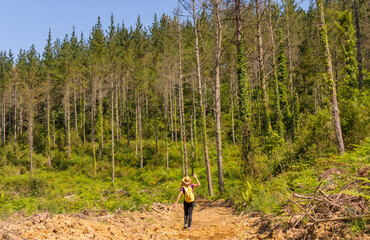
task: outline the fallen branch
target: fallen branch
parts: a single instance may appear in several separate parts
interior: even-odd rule
[[[163,213],[161,211],[153,207],[152,208],[153,210],[159,213]]]
[[[305,212],[305,214],[299,217],[299,218],[295,223],[293,226],[294,228],[299,222],[299,220],[300,222],[302,218],[307,215],[308,216],[314,221],[316,221],[316,219],[309,214],[308,211],[307,211],[303,208],[297,203],[292,199],[288,199],[297,206],[298,206],[298,208]]]

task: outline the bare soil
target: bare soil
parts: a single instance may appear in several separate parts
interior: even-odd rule
[[[224,200],[211,201],[202,199],[197,201],[194,210],[191,232],[183,228],[183,209],[181,204],[176,209],[172,206],[158,203],[152,206],[150,211],[139,212],[119,211],[115,213],[85,211],[81,213],[66,215],[57,215],[53,216],[48,213],[41,213],[26,217],[19,215],[15,215],[0,223],[0,239],[58,239],[62,240],[95,239],[110,239],[114,240],[123,239],[220,239],[368,239],[369,235],[356,236],[350,233],[347,225],[343,223],[324,223],[307,229],[303,228],[288,228],[281,222],[273,217],[263,216],[256,214],[245,215],[236,213],[232,205]]]

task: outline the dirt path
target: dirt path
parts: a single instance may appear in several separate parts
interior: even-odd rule
[[[213,239],[333,239],[365,239],[361,238],[354,238],[338,224],[318,226],[310,235],[310,230],[298,229],[291,229],[285,232],[281,223],[264,218],[235,214],[233,207],[229,203],[222,200],[213,201],[205,200],[197,200],[193,215],[192,229],[189,231],[183,228],[183,208],[180,204],[175,210],[172,205],[156,204],[152,206],[151,211],[135,212],[124,211],[111,214],[103,212],[86,212],[68,215],[37,214],[32,216],[26,217],[15,215],[5,221],[0,222],[0,240],[38,239],[58,239],[63,240],[94,239],[100,240],[109,239],[113,240],[126,239],[200,239],[204,240]],[[333,230],[333,226],[342,231],[338,236]]]
[[[77,214],[50,216],[50,214],[39,214],[24,218],[18,219],[15,217],[0,223],[0,239],[22,239],[22,237],[28,239],[99,239],[149,239],[247,239],[241,232],[246,230],[244,225],[240,223],[238,216],[233,213],[233,209],[231,205],[224,201],[220,200],[214,202],[207,200],[198,200],[194,209],[192,227],[191,231],[183,229],[183,208],[181,204],[175,209],[170,205],[157,204],[152,207],[153,211],[139,212],[124,212],[112,214],[87,212]]]

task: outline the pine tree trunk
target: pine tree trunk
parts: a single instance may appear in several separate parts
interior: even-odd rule
[[[289,75],[289,84],[290,94],[289,101],[288,101],[290,105],[290,112],[292,113],[291,117],[292,115],[291,119],[287,119],[291,122],[292,129],[289,129],[290,135],[293,140],[296,127],[295,124],[296,124],[294,120],[295,119],[294,110],[295,105],[294,96],[294,89],[293,76],[292,65],[293,65],[291,44],[290,27],[289,9],[287,7],[287,33],[288,49],[289,71],[288,69]]]
[[[119,108],[118,104],[119,100],[119,88],[118,90],[119,81],[117,81],[116,84],[115,90],[116,94],[115,99],[115,103],[116,125],[116,141],[119,142],[121,136],[120,131],[121,133],[121,127],[119,115]],[[123,112],[122,113],[123,115]]]
[[[31,94],[30,98],[29,107],[29,114],[28,131],[29,148],[30,154],[30,167],[31,179],[33,179],[33,98]]]
[[[234,96],[233,85],[234,77],[234,73],[232,73],[232,77],[233,76],[231,80],[230,81],[230,90],[231,100],[230,98],[231,104],[231,121],[232,133],[232,137],[233,145],[234,147],[236,142],[235,139],[235,131],[234,124],[235,126],[234,121]]]
[[[168,120],[166,117],[166,128],[165,135],[166,133],[165,137],[166,151],[166,169],[168,172],[169,168],[169,159],[168,144]]]
[[[48,157],[48,161],[49,167],[51,167],[51,163],[50,148],[51,143],[50,130],[50,98],[49,89],[50,83],[48,78],[48,82],[47,84],[48,88],[47,93],[47,145]]]
[[[218,175],[218,181],[219,185],[220,193],[224,192],[224,185],[223,168],[222,147],[221,124],[221,104],[220,81],[220,64],[221,56],[222,34],[222,28],[220,14],[220,7],[219,9],[220,0],[216,0],[214,7],[214,11],[216,16],[217,24],[216,33],[216,37],[215,70],[216,75],[215,78],[215,122],[217,153]]]
[[[155,115],[155,138],[156,146],[156,150],[155,151],[157,155],[158,152],[158,132],[157,119],[157,115]]]
[[[138,105],[139,127],[139,134],[140,150],[140,167],[143,168],[143,154],[142,133],[142,117],[141,102],[141,98],[142,94],[140,92],[139,95],[138,99],[139,99]]]
[[[77,82],[75,77],[74,79],[74,85],[73,89],[74,101],[74,113],[75,129],[75,138],[76,140],[75,144],[78,145],[78,121],[77,104],[77,97],[76,90]]]
[[[173,104],[174,102],[174,126],[175,140],[176,145],[177,143],[178,136],[177,127],[177,101],[175,88],[174,87],[174,92],[173,97],[174,95],[173,99],[174,98]]]
[[[362,89],[364,85],[362,69],[363,69],[362,64],[361,42],[361,34],[359,20],[359,15],[358,10],[359,8],[358,3],[359,5],[358,0],[354,0],[354,10],[355,16],[356,32],[357,42],[356,40],[357,52],[357,58],[359,75],[359,88]]]
[[[182,47],[181,32],[180,25],[178,25],[179,47],[179,102],[180,114],[181,130],[182,134],[183,150],[184,164],[184,168],[185,176],[188,176],[187,156],[186,137],[186,131],[185,122],[184,109],[183,88],[182,64]]]
[[[53,121],[52,119],[53,125],[53,146],[55,149],[56,142],[56,138],[55,134],[56,136],[55,125],[55,113],[53,110],[52,115]]]
[[[91,123],[92,129],[92,138],[93,156],[93,165],[94,169],[93,170],[94,174],[94,178],[96,178],[97,166],[96,156],[95,143],[95,126],[96,100],[96,81],[94,77],[93,81],[93,85],[92,102],[92,106],[91,117],[92,125]]]
[[[2,116],[3,128],[3,146],[5,146],[6,138],[6,105],[5,94],[4,92],[3,99],[3,112]]]
[[[114,146],[114,83],[112,78],[111,80],[111,134],[112,152],[112,182],[114,182],[115,178],[115,163]]]
[[[130,131],[130,115],[128,109],[129,97],[128,99],[129,91],[128,93],[128,88],[127,86],[126,93],[126,115],[127,121],[126,119],[127,131],[127,148],[129,148],[130,144],[130,133],[129,135]]]
[[[213,196],[213,192],[212,181],[210,165],[208,153],[207,141],[206,128],[206,118],[204,108],[202,89],[201,73],[200,64],[199,48],[198,41],[198,32],[197,21],[195,5],[195,0],[193,0],[193,12],[192,14],[194,27],[195,41],[196,63],[197,72],[198,88],[199,97],[200,109],[201,117],[202,129],[203,141],[204,149],[205,165],[207,174],[208,190],[210,196]]]
[[[68,152],[68,159],[70,159],[71,155],[71,143],[70,124],[70,87],[68,81],[67,79],[67,81],[66,90],[64,98],[64,104],[65,110],[64,108],[65,116],[64,115],[65,125],[66,137]]]
[[[173,108],[172,93],[172,88],[170,83],[170,96],[169,94],[170,99],[169,104],[170,102],[170,121],[171,135],[171,139],[172,143],[174,141],[173,120]]]
[[[196,101],[195,94],[196,80],[194,77],[192,82],[193,86],[192,87],[193,109],[193,113],[194,125],[192,125],[193,127],[193,131],[194,149],[194,157],[196,162],[198,162],[197,153],[197,140],[196,135],[197,137],[196,118],[197,114],[196,109]]]
[[[13,98],[14,104],[14,135],[13,150],[14,162],[18,161],[17,160],[17,124],[17,81],[16,83],[18,76],[17,77],[17,72],[14,68],[13,70],[14,90],[14,100]]]
[[[267,86],[265,74],[264,57],[263,43],[262,36],[262,26],[261,5],[260,0],[255,0],[255,4],[257,19],[257,29],[258,51],[258,61],[260,78],[262,86],[263,96],[263,107],[266,126],[269,133],[271,132],[271,126],[269,113],[268,100]]]
[[[138,100],[139,102],[138,98],[137,93],[135,93],[136,97],[135,112],[135,157],[137,160],[138,154],[138,103],[139,105]]]
[[[99,78],[99,117],[98,115],[99,119],[100,136],[99,147],[99,161],[102,161],[102,156],[104,139],[103,118],[103,93],[102,84],[102,80],[103,79]]]
[[[86,94],[85,85],[83,88],[83,122],[82,120],[83,126],[82,125],[83,130],[83,145],[85,145],[86,141]]]
[[[325,58],[325,63],[327,70],[327,75],[326,77],[331,89],[332,99],[332,107],[333,107],[332,111],[334,122],[335,129],[337,140],[338,148],[341,155],[344,155],[345,149],[344,151],[344,146],[341,127],[340,120],[338,105],[337,100],[335,81],[334,82],[333,74],[331,58],[330,54],[329,47],[327,32],[327,28],[325,22],[323,0],[316,0],[317,5],[319,12],[319,25],[320,41],[323,48],[323,54]]]
[[[252,159],[251,142],[250,138],[251,138],[250,120],[251,110],[250,97],[253,93],[250,92],[249,83],[247,76],[247,68],[246,59],[244,51],[244,42],[242,39],[242,33],[240,5],[240,0],[235,0],[236,29],[237,40],[236,44],[237,48],[237,82],[238,80],[237,89],[237,100],[239,108],[238,109],[238,116],[241,123],[242,140],[241,153],[243,167],[241,168],[249,174],[253,173],[254,167],[254,163]]]
[[[276,54],[276,50],[274,37],[274,33],[272,23],[272,11],[271,0],[268,0],[269,16],[269,28],[270,40],[270,44],[272,47],[272,60],[273,74],[275,97],[275,111],[277,114],[278,132],[282,139],[283,137],[283,128],[284,130],[282,119],[280,105],[280,97],[278,79],[277,73]]]
[[[191,135],[191,160],[192,176],[194,173],[194,148],[193,133],[193,115],[191,115],[191,127],[190,131]]]

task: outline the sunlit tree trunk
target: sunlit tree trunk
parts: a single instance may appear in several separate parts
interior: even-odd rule
[[[49,167],[51,167],[51,163],[50,148],[51,143],[50,130],[50,92],[49,94],[50,86],[50,82],[49,77],[48,75],[47,84],[47,143],[48,159],[48,163]]]
[[[142,131],[142,116],[141,103],[141,99],[142,95],[139,91],[138,102],[138,114],[139,134],[140,153],[140,167],[143,168],[143,148]]]
[[[29,111],[28,128],[28,134],[30,156],[30,166],[31,180],[33,177],[33,102],[33,98],[32,93],[31,93],[29,105]]]
[[[78,130],[78,120],[77,103],[77,92],[76,94],[77,82],[76,77],[74,77],[74,85],[73,90],[74,106],[74,113],[75,129],[75,136],[76,140],[75,144],[79,145],[78,144],[78,135],[79,137]]]
[[[194,27],[195,41],[196,64],[198,85],[199,101],[201,117],[202,133],[203,142],[204,150],[205,165],[207,174],[208,189],[209,195],[213,195],[212,179],[209,159],[208,152],[207,140],[206,125],[206,119],[204,107],[202,88],[200,62],[198,38],[198,34],[197,17],[196,13],[195,0],[193,0],[193,9],[192,7],[193,12],[192,14]]]
[[[216,41],[215,64],[215,95],[215,119],[217,154],[218,176],[218,180],[220,192],[224,192],[224,185],[223,168],[222,147],[221,124],[221,104],[220,81],[220,64],[221,56],[222,34],[222,29],[220,13],[220,0],[215,0],[213,8],[216,20]]]
[[[111,135],[112,153],[112,182],[116,181],[115,180],[115,162],[114,145],[114,82],[112,78],[111,79]]]
[[[3,146],[5,146],[6,138],[6,105],[5,92],[3,95],[2,108],[3,112],[2,113],[3,133],[2,131],[3,135]]]
[[[263,47],[262,32],[262,16],[263,8],[261,3],[260,0],[255,0],[255,5],[257,21],[257,33],[258,49],[258,53],[259,75],[259,79],[261,80],[263,96],[263,104],[265,121],[268,132],[271,132],[271,128],[268,99],[267,86],[265,74],[264,53]]]
[[[180,23],[178,26],[178,32],[179,52],[179,102],[180,118],[182,137],[183,147],[184,167],[185,176],[188,176],[187,156],[186,137],[186,131],[185,122],[184,109],[183,88],[182,58],[182,47],[181,32]]]
[[[334,125],[337,139],[338,148],[341,155],[345,153],[344,146],[341,127],[340,120],[337,98],[335,82],[333,76],[332,64],[331,59],[329,48],[328,38],[327,33],[327,27],[325,21],[324,13],[323,0],[316,0],[317,6],[319,13],[319,26],[320,40],[323,50],[323,54],[325,58],[325,63],[327,71],[326,79],[328,84],[330,85],[332,97],[332,108],[333,106],[332,112],[334,121]]]
[[[137,160],[138,154],[138,104],[139,106],[138,100],[139,102],[138,98],[138,94],[136,93],[135,92],[136,97],[135,108],[135,157]]]

